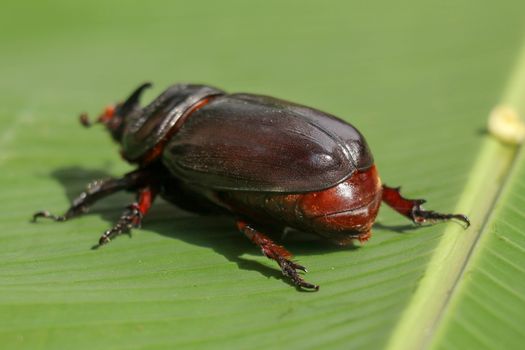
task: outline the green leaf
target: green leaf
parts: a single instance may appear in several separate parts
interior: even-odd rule
[[[524,114],[523,95],[523,3],[457,0],[430,4],[413,0],[393,3],[284,1],[242,2],[115,2],[95,1],[79,4],[63,1],[7,2],[0,13],[0,86],[2,93],[0,108],[0,228],[0,343],[3,349],[110,348],[368,348],[519,348],[525,338],[522,328],[525,307],[523,217],[525,154],[514,147],[505,146],[484,131],[488,113],[496,104],[511,104]],[[147,100],[175,81],[205,82],[228,90],[261,93],[304,103],[340,116],[356,125],[367,137],[383,181],[392,186],[402,185],[405,196],[428,199],[427,208],[447,212],[459,211],[469,215],[473,224],[467,232],[454,223],[417,228],[386,207],[381,210],[371,241],[362,247],[343,249],[295,235],[282,241],[310,271],[304,278],[322,286],[318,293],[300,293],[283,281],[278,268],[236,231],[229,217],[198,217],[159,201],[133,238],[121,237],[99,251],[89,249],[134,197],[119,194],[95,206],[91,214],[66,223],[28,222],[33,211],[45,209],[60,213],[91,179],[120,175],[132,168],[119,158],[117,147],[102,128],[82,129],[76,117],[80,111],[96,114],[103,106],[122,98],[144,80],[156,83]]]
[[[492,215],[483,229],[472,256],[463,273],[461,282],[455,286],[456,290],[450,301],[450,305],[444,312],[443,319],[439,326],[434,342],[435,348],[468,348],[466,347],[516,349],[521,348],[525,333],[521,326],[525,321],[525,283],[522,277],[525,273],[525,240],[522,228],[525,221],[523,209],[525,202],[524,192],[525,184],[525,153],[522,149],[509,179]]]
[[[445,328],[452,332],[462,333],[457,327],[451,326],[450,321],[442,322],[442,316],[452,317],[457,307],[466,308],[465,313],[471,317],[478,313],[460,303],[472,292],[471,282],[463,279],[473,271],[483,268],[483,263],[472,258],[476,255],[483,256],[482,260],[490,260],[491,249],[498,246],[487,225],[493,225],[501,214],[497,211],[491,215],[495,205],[503,206],[510,205],[513,200],[503,196],[500,203],[500,191],[507,185],[506,191],[516,191],[517,174],[506,177],[514,160],[514,168],[525,167],[524,156],[514,159],[516,148],[512,145],[502,143],[496,136],[485,140],[458,205],[458,211],[471,210],[470,219],[475,223],[468,233],[462,234],[456,228],[450,227],[437,246],[427,267],[426,273],[397,327],[389,344],[391,348],[423,348],[434,338],[437,329]],[[483,331],[471,326],[469,331],[481,336],[474,343],[451,344],[447,333],[440,335],[443,346],[448,347],[452,345],[469,347],[483,345],[496,348],[503,335],[493,328],[494,318],[484,317],[481,327]],[[507,106],[518,108],[522,111],[525,104],[520,97],[525,93],[525,53],[520,58],[503,102]],[[496,304],[485,303],[484,307],[489,313],[498,308]],[[503,250],[499,258],[504,259],[514,254],[509,250]],[[467,332],[460,336],[456,336],[456,340],[463,340],[469,336]],[[515,283],[505,286],[514,292]],[[508,305],[519,306],[508,298]],[[518,218],[512,225],[524,222]],[[492,329],[494,333],[490,338],[488,329]],[[488,343],[482,339],[485,337],[493,341]],[[525,302],[517,308],[525,309]],[[477,287],[489,287],[488,283]],[[507,272],[513,267],[507,266]],[[486,243],[489,239],[493,243]]]

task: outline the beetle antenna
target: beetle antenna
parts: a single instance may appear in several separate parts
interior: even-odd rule
[[[139,101],[140,97],[145,89],[149,88],[153,85],[149,81],[139,86],[128,98],[119,108],[119,114],[126,115],[129,111],[133,110]],[[101,123],[105,122],[113,115],[115,106],[111,106],[111,112],[106,111],[105,116],[104,114],[100,117],[94,123],[89,120],[87,113],[81,113],[79,117],[80,123],[85,127],[91,127],[95,123]]]
[[[88,114],[84,112],[85,113],[81,113],[79,117],[80,122],[83,126],[87,128],[91,126],[92,126],[93,123],[89,120]]]

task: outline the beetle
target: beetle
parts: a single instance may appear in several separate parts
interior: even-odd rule
[[[318,290],[319,286],[305,281],[299,271],[306,271],[305,267],[293,261],[289,251],[272,240],[266,233],[293,229],[314,233],[339,245],[347,245],[356,240],[364,243],[370,238],[372,227],[382,201],[416,224],[430,223],[456,219],[469,226],[469,219],[463,214],[444,214],[422,209],[423,199],[405,199],[398,189],[382,184],[369,147],[363,135],[352,125],[334,116],[309,107],[266,96],[244,93],[229,94],[212,86],[193,84],[178,84],[171,86],[144,108],[140,107],[140,97],[151,84],[144,82],[124,102],[108,106],[96,121],[105,125],[112,137],[121,147],[122,158],[138,167],[122,177],[93,181],[73,202],[64,215],[54,215],[47,211],[35,212],[33,221],[40,217],[65,221],[86,212],[96,201],[122,190],[136,193],[137,200],[127,207],[115,225],[102,234],[97,246],[102,246],[117,236],[139,227],[157,195],[177,206],[197,213],[226,212],[233,216],[238,229],[260,248],[265,256],[277,262],[283,274],[295,287],[310,290]],[[84,126],[92,125],[85,113],[79,118]]]

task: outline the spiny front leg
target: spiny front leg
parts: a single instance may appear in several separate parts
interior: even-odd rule
[[[123,178],[113,178],[93,181],[88,185],[86,190],[80,194],[77,198],[73,200],[72,204],[68,210],[62,215],[55,215],[47,211],[38,211],[33,216],[34,223],[40,217],[52,219],[52,220],[62,222],[85,213],[86,213],[93,204],[106,197],[119,191],[132,189],[144,181],[148,176],[147,172],[140,170],[139,170],[128,173]]]
[[[290,279],[294,285],[300,288],[310,289],[315,291],[319,290],[319,286],[306,282],[299,274],[297,270],[307,272],[306,268],[290,260],[293,255],[282,246],[276,244],[267,236],[251,227],[245,221],[238,220],[236,223],[239,230],[243,233],[254,243],[260,247],[264,255],[269,258],[276,261],[279,265],[284,276]]]
[[[153,187],[147,187],[140,190],[138,194],[138,201],[128,206],[116,224],[105,232],[100,238],[98,244],[93,248],[97,248],[110,242],[115,237],[124,233],[130,234],[132,228],[137,228],[141,226],[142,220],[149,210],[153,202],[157,192]]]
[[[91,206],[97,201],[101,199],[126,188],[125,180],[119,179],[109,178],[111,179],[97,180],[89,183],[85,191],[81,193],[78,197],[74,199],[69,209],[62,215],[55,215],[47,211],[38,211],[33,216],[34,223],[39,217],[48,218],[57,221],[64,221],[87,212]]]
[[[470,227],[470,222],[467,216],[460,214],[444,214],[433,211],[426,211],[420,206],[426,202],[424,199],[420,199],[412,200],[402,197],[400,193],[400,188],[393,188],[383,185],[382,200],[399,213],[407,217],[417,224],[421,224],[429,222],[434,223],[440,221],[445,221],[453,219],[457,219],[465,224],[466,228]]]

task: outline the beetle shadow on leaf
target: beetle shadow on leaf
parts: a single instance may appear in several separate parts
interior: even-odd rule
[[[76,166],[55,169],[50,175],[57,180],[64,189],[66,197],[70,203],[82,193],[90,182],[97,180],[110,178],[114,176],[104,170],[96,169],[87,169]],[[86,216],[97,214],[103,219],[108,222],[115,223],[119,216],[126,206],[130,204],[133,200],[133,195],[125,192],[119,192],[101,200],[92,207],[88,213],[83,215]],[[68,207],[58,209],[57,214],[62,214]]]
[[[159,234],[186,242],[190,244],[208,248],[221,255],[230,261],[236,263],[240,269],[258,272],[265,277],[281,280],[290,285],[296,287],[289,279],[283,276],[275,261],[265,264],[258,262],[245,254],[263,257],[260,249],[249,241],[244,235],[236,230],[234,221],[231,217],[223,216],[200,215],[183,213],[178,209],[163,201],[154,210],[144,223],[145,228]],[[280,240],[276,239],[276,242],[283,245],[297,256],[304,256],[344,249],[358,249],[354,246],[342,248],[318,238],[310,239],[298,233]],[[265,231],[273,238],[275,235]],[[308,281],[308,274],[303,277]],[[299,291],[308,291],[298,288]],[[172,215],[167,214],[171,211]]]
[[[396,233],[403,234],[409,233],[410,231],[414,231],[419,229],[421,228],[417,226],[412,224],[400,225],[385,225],[380,222],[376,221],[373,226],[373,228],[396,232]]]
[[[210,216],[188,213],[158,198],[142,224],[144,229],[172,238],[181,240],[190,244],[209,248],[222,255],[230,261],[236,263],[240,269],[253,271],[257,271],[268,278],[273,278],[282,280],[289,284],[293,285],[288,279],[284,277],[276,264],[272,268],[243,256],[244,254],[261,255],[260,250],[236,230],[233,218],[225,216]],[[87,169],[76,166],[57,169],[50,174],[61,184],[69,201],[73,201],[86,187],[88,183],[95,180],[108,178],[114,176],[102,169]],[[277,243],[281,244],[298,256],[305,256],[334,251],[360,249],[356,246],[340,247],[327,241],[314,236],[294,231],[282,239],[276,239]],[[95,205],[85,216],[98,215],[108,223],[108,229],[115,224],[124,208],[134,200],[133,194],[125,193],[118,193],[105,198]],[[93,244],[103,232],[93,232]],[[134,229],[133,234],[141,234],[140,229]],[[68,208],[61,208],[62,212]]]

